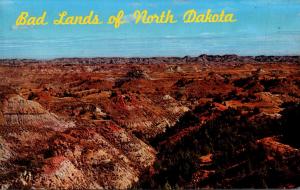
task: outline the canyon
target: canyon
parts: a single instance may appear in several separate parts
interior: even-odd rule
[[[218,56],[202,55],[197,57],[107,58],[65,58],[49,60],[13,59],[0,59],[0,189],[17,188],[76,189],[185,188],[295,188],[300,186],[300,154],[296,123],[300,110],[300,56],[243,56],[230,55]]]

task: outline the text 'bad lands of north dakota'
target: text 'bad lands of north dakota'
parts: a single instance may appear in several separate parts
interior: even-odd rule
[[[57,17],[50,20],[47,15],[47,12],[45,11],[40,15],[32,15],[28,12],[24,11],[20,13],[16,20],[16,26],[44,26],[49,24],[58,25],[96,25],[107,24],[112,25],[116,28],[118,28],[122,25],[131,23],[138,24],[174,24],[179,22],[188,23],[232,23],[238,21],[233,13],[229,13],[222,10],[218,12],[208,9],[204,12],[199,12],[195,9],[191,9],[186,11],[183,15],[181,19],[177,19],[170,9],[159,13],[150,14],[148,10],[136,10],[131,14],[126,15],[124,10],[119,10],[117,14],[109,16],[106,20],[100,17],[100,14],[96,14],[92,9],[87,15],[72,15],[67,11],[62,11],[58,13]]]

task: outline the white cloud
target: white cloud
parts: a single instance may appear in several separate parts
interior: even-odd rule
[[[135,22],[135,18],[133,14],[127,14],[129,15],[125,15],[124,18],[128,23],[134,23]]]
[[[15,30],[13,31],[18,30],[22,30],[31,29],[35,27],[33,26],[20,26],[12,25],[11,28],[11,30]]]
[[[174,0],[174,3],[177,4],[189,4],[192,3],[188,0]]]
[[[136,7],[143,5],[139,2],[134,2],[129,4],[131,5],[129,6]]]
[[[0,3],[0,5],[9,5],[14,4],[14,1],[12,0],[1,0]]]

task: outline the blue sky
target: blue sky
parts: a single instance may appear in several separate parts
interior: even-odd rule
[[[300,0],[177,0],[0,0],[0,58],[27,58],[48,59],[60,57],[97,57],[102,56],[109,57],[113,56],[130,57],[175,56],[196,56],[202,54],[227,54],[250,55],[300,55]],[[86,26],[55,26],[50,24],[43,27],[15,27],[15,21],[21,11],[27,11],[31,14],[39,15],[45,10],[48,14],[49,21],[56,17],[61,10],[67,10],[70,14],[81,15],[87,15],[91,9],[104,18],[117,13],[119,9],[123,9],[128,19],[135,9],[147,9],[152,13],[157,13],[170,8],[179,21],[185,11],[192,8],[204,13],[208,9],[218,12],[222,10],[235,13],[238,22],[232,23],[217,23],[185,24],[181,22],[171,25],[140,25],[128,24],[116,29],[109,25]]]

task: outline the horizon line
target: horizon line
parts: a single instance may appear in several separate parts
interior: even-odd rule
[[[163,58],[175,58],[179,59],[190,58],[197,58],[205,56],[210,56],[215,57],[222,56],[220,57],[230,56],[234,56],[243,58],[247,58],[266,57],[300,57],[300,54],[280,55],[274,55],[270,54],[268,55],[264,54],[258,55],[248,55],[230,54],[201,54],[197,56],[188,55],[182,56],[103,56],[83,57],[64,57],[44,58],[46,59],[40,58],[0,58],[0,61],[7,60],[25,60],[44,61],[48,61],[64,59],[136,59],[140,58],[144,59]]]

